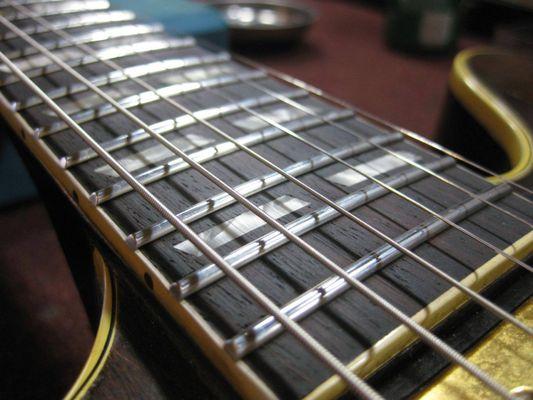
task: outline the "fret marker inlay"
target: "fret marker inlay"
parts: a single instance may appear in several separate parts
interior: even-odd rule
[[[249,210],[217,226],[211,228],[198,235],[213,248],[217,248],[250,232],[267,224],[267,222]],[[290,196],[285,195],[258,207],[273,218],[278,219],[302,208],[307,206],[309,203]],[[198,257],[202,254],[191,241],[187,240],[174,246],[175,249],[192,255]]]
[[[366,163],[362,163],[355,166],[357,170],[373,177],[383,173],[386,173],[395,169],[405,166],[407,163],[393,155],[385,155],[372,160]],[[366,180],[365,176],[351,169],[344,169],[325,178],[334,183],[349,187]],[[409,152],[398,151],[397,153],[411,161],[416,161],[420,158]]]
[[[131,172],[134,172],[150,164],[154,164],[168,158],[176,155],[161,144],[156,144],[134,154],[118,159],[118,160],[125,168]],[[211,138],[207,138],[197,134],[192,133],[171,140],[171,142],[184,151],[188,151],[197,148],[202,147],[215,141]],[[118,174],[107,164],[95,169],[95,172],[104,175],[112,177],[118,177]]]

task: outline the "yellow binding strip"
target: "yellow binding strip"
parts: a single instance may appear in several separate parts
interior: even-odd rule
[[[509,107],[507,103],[480,81],[472,71],[469,65],[471,59],[478,56],[504,54],[501,50],[487,48],[475,48],[462,51],[455,57],[450,78],[450,87],[453,94],[460,102],[503,148],[510,160],[512,168],[501,176],[505,178],[516,181],[526,177],[533,169],[533,134],[520,116]],[[493,183],[499,183],[498,178],[491,177],[487,179]]]
[[[116,329],[117,317],[117,304],[116,291],[114,279],[99,252],[95,250],[93,254],[94,264],[99,281],[103,289],[103,300],[101,316],[92,349],[84,366],[73,385],[65,397],[65,400],[71,400],[84,398],[104,366],[106,362],[113,344]]]
[[[348,364],[349,369],[363,378],[369,376],[393,357],[417,340],[417,335],[402,324],[382,338],[373,346],[361,354]],[[456,288],[454,287],[444,293],[426,307],[411,317],[426,328],[432,328],[441,322],[461,306],[468,301],[468,297]],[[466,277],[461,282],[470,288],[479,292],[505,273],[514,267],[514,263],[503,256],[498,254]],[[344,393],[347,385],[336,374],[325,381],[306,396],[306,400],[319,400],[336,398]],[[505,251],[522,260],[533,251],[533,232],[530,232],[508,247]]]

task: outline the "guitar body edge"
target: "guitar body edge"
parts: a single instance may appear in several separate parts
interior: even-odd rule
[[[486,80],[482,79],[473,67],[473,63],[481,58],[495,57],[512,57],[512,54],[506,51],[492,48],[475,48],[462,51],[455,58],[450,76],[449,85],[450,93],[439,131],[439,141],[448,147],[500,173],[504,179],[521,182],[531,182],[531,173],[533,169],[533,130],[530,122],[511,105],[502,94],[489,87]],[[494,183],[498,182],[498,178],[487,178]]]

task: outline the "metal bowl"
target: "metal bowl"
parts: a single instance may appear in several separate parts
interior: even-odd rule
[[[314,22],[316,14],[313,10],[293,2],[272,0],[268,1],[224,0],[211,0],[207,3],[219,10],[222,14],[229,28],[232,41],[240,43],[264,42],[281,42],[288,43],[300,40],[309,27]]]

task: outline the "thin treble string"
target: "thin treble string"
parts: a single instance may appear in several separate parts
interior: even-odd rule
[[[241,55],[232,54],[233,59],[251,67],[262,71],[276,78],[295,86],[308,91],[318,97],[325,99],[334,104],[352,111],[356,114],[370,121],[374,121],[416,141],[420,142],[461,162],[479,170],[502,183],[506,183],[520,190],[533,195],[533,190],[505,177],[500,174],[469,159],[452,150],[445,147],[421,135],[386,121],[365,111],[361,110],[346,102],[312,85],[275,70],[271,68],[260,64]],[[520,196],[525,201],[533,204],[533,200]],[[209,45],[205,47],[215,48],[215,45]],[[514,193],[518,196],[520,194]]]
[[[533,229],[533,224],[527,221],[521,217],[499,206],[488,200],[482,198],[477,194],[441,175],[428,169],[419,163],[406,157],[395,151],[389,149],[377,143],[371,144],[376,148],[388,153],[404,162],[424,171],[428,174],[449,185],[467,194],[471,197],[481,201],[491,207],[523,223]],[[327,121],[313,110],[297,101],[288,98],[288,97],[270,90],[262,85],[252,82],[246,82],[242,79],[241,82],[264,92],[293,107],[322,120],[327,124],[335,127],[357,138],[370,143],[369,139],[357,132],[334,121]]]
[[[86,142],[121,178],[125,180],[150,204],[180,232],[198,248],[248,295],[272,315],[312,353],[321,360],[344,380],[348,384],[352,391],[366,399],[377,400],[383,398],[364,381],[352,372],[297,323],[288,317],[265,295],[239,272],[233,268],[211,247],[205,241],[180,219],[131,174],[72,119],[11,61],[0,50],[0,60],[6,65],[38,96]],[[5,23],[6,19],[0,15],[0,22],[9,28]],[[506,395],[507,391],[503,388],[496,387]],[[183,159],[187,158],[183,152]],[[194,161],[190,160],[192,166]]]
[[[310,143],[294,132],[279,124],[266,118],[245,106],[238,106],[242,109],[250,113],[255,113],[257,117],[262,119],[286,133],[326,154],[349,168],[354,170],[389,190],[405,200],[411,203],[438,218],[442,220],[446,223],[499,254],[529,271],[533,271],[530,266],[503,250],[476,235],[425,206],[400,191],[385,184],[380,180],[362,172],[356,170],[353,166],[338,158],[332,155],[324,149]],[[134,77],[129,76],[124,69],[112,61],[102,60],[90,46],[81,44],[77,45],[72,39],[71,35],[64,31],[56,28],[42,18],[38,17],[34,17],[29,13],[25,11],[23,7],[15,6],[19,11],[24,13],[42,25],[48,26],[49,30],[54,32],[68,41],[72,41],[74,45],[86,52],[97,58],[110,67],[120,72],[133,81],[154,93],[158,97],[178,109],[188,114],[193,114],[190,110],[172,101],[168,96],[160,94],[153,86],[147,84],[144,80]],[[418,168],[423,169],[426,173],[433,174],[435,173],[418,164]],[[205,126],[212,127],[212,124],[205,125],[205,121],[201,121]],[[204,88],[214,93],[218,93],[209,88]],[[487,202],[484,198],[479,200]],[[258,155],[252,154],[256,157]],[[409,163],[411,161],[406,159]],[[239,144],[239,147],[243,146]]]
[[[298,140],[328,156],[369,179],[416,206],[425,211],[478,242],[527,270],[533,273],[533,268],[526,263],[518,259],[504,250],[496,246],[445,217],[395,188],[352,165],[323,148],[305,139],[294,131],[245,105],[237,105],[240,109],[258,118],[279,129]],[[227,101],[235,102],[234,98],[223,94],[210,88],[205,88],[205,91],[212,93]],[[285,97],[287,102],[293,102],[290,99],[264,88],[263,92],[277,98]],[[435,173],[429,169],[419,164],[415,164],[417,168],[434,176]],[[160,99],[165,100],[170,104],[174,106],[174,102],[165,95],[158,95]],[[482,198],[477,195],[471,196],[491,206],[492,203]],[[326,123],[331,123],[318,114],[312,111],[312,114]],[[381,145],[373,143],[369,140],[365,138],[363,139],[374,146],[382,148]],[[258,158],[257,153],[252,150],[248,153]],[[154,92],[156,89],[148,85],[145,87]],[[398,157],[410,162],[410,160],[398,154]],[[186,108],[176,107],[184,112],[188,112]],[[332,123],[333,126],[337,126],[347,129],[337,123]],[[255,83],[250,84],[243,80],[240,81],[255,87]],[[393,154],[390,150],[383,148],[385,150]]]
[[[502,386],[478,367],[467,360],[459,353],[399,310],[386,300],[362,283],[354,279],[336,264],[302,239],[285,228],[281,223],[274,219],[201,165],[192,159],[184,152],[161,135],[154,131],[144,122],[123,107],[116,101],[66,64],[59,58],[23,32],[4,18],[0,17],[1,23],[18,34],[22,39],[36,48],[43,54],[86,85],[119,110],[131,120],[143,128],[155,138],[186,161],[196,170],[228,193],[251,211],[277,230],[281,232],[305,251],[320,261],[325,266],[338,275],[377,305],[418,334],[421,339],[438,351],[450,361],[458,364],[496,393],[506,398],[512,399],[506,388]],[[155,205],[162,205],[147,189],[132,177],[131,183],[143,190],[153,197]],[[223,270],[229,271],[232,275],[245,279],[222,260]],[[357,218],[330,200],[322,196],[327,201],[345,214]],[[361,220],[360,224],[386,237],[383,233]],[[292,177],[293,182],[298,182],[312,193],[313,189]],[[188,229],[190,229],[171,213],[170,214],[177,224],[181,223]],[[191,242],[200,244],[200,250],[204,249],[203,242],[199,239]],[[107,157],[114,162],[119,166],[121,165],[111,157]],[[389,238],[391,242],[398,246],[397,242]],[[216,258],[217,253],[213,251],[212,257]],[[109,156],[101,147],[102,153]],[[209,246],[205,246],[206,250],[211,250]],[[190,114],[194,118],[199,121],[199,119]],[[15,68],[15,64],[9,63]],[[280,316],[287,318],[284,314]],[[204,120],[203,124],[208,124]],[[252,285],[252,289],[257,289]]]
[[[511,261],[532,272],[533,269],[525,263],[501,249],[476,235],[450,220],[443,217],[434,211],[389,185],[384,186],[382,181],[356,170],[353,166],[336,157],[335,160],[358,172],[389,190],[405,200],[411,203],[436,217],[442,220],[450,226],[458,230]],[[289,132],[287,128],[264,117],[256,112],[245,106],[240,106],[245,111],[254,114],[268,123],[277,127],[283,131],[313,147],[327,155],[332,156],[325,149],[310,144],[293,131]],[[393,155],[433,176],[445,181],[447,183],[452,184],[453,183],[443,178],[438,174],[380,145],[373,143],[372,145],[377,147]],[[326,123],[331,123],[318,114],[313,111],[301,106],[285,96],[280,95],[264,88],[263,91],[287,103],[297,107],[310,114],[316,116]],[[32,17],[30,13],[25,14],[44,25],[49,25],[49,30],[54,32],[68,41],[72,41],[75,46],[76,44],[68,33],[54,27],[41,17]],[[511,213],[503,209],[467,190],[455,184],[454,185],[459,189],[463,190],[473,197],[478,198],[483,202],[502,211],[527,224],[531,227],[532,225]],[[370,143],[372,143],[366,138],[337,123],[333,124],[343,130]],[[79,48],[97,58],[98,56],[95,51],[89,46],[80,43]],[[159,94],[154,87],[147,85],[141,85],[153,92],[160,98],[166,101],[166,97]],[[119,65],[111,61],[100,60],[113,69],[121,69]],[[257,84],[240,80],[246,84],[254,86]],[[23,7],[15,6],[20,12],[24,12]],[[182,111],[191,114],[189,110],[178,108]],[[211,89],[205,88],[211,92],[219,94]],[[134,79],[139,85],[141,80]],[[262,90],[260,86],[258,90]],[[169,104],[173,105],[170,101]]]
[[[403,252],[413,257],[436,274],[461,290],[473,299],[500,317],[510,322],[521,329],[531,334],[531,330],[513,316],[489,301],[482,296],[468,288],[414,253],[400,245],[393,239],[385,235],[378,230],[372,227],[377,232],[376,234],[389,242]],[[240,144],[228,135],[204,120],[195,116],[183,106],[175,102],[171,99],[159,96],[177,108],[190,115],[198,121],[209,127],[224,137],[228,140],[233,142],[243,150],[295,183],[336,209],[357,223],[361,224],[361,220],[359,220],[345,209],[341,208],[335,203],[293,177],[266,159],[247,147]],[[143,81],[138,83],[153,92],[155,89]],[[119,71],[121,67],[117,65],[116,67]]]

